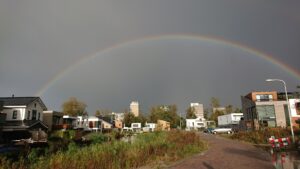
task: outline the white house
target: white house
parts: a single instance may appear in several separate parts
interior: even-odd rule
[[[3,127],[3,131],[21,131],[34,130],[41,129],[46,130],[49,128],[42,122],[43,118],[43,111],[47,110],[47,108],[43,102],[39,97],[17,97],[11,96],[13,97],[0,97],[0,100],[3,104],[3,109],[1,113],[5,113],[6,115],[5,123]]]
[[[157,124],[155,123],[146,123],[144,128],[143,126],[143,131],[146,132],[151,132],[155,131],[156,127]]]
[[[233,125],[238,125],[239,123],[239,122],[243,116],[243,113],[229,113],[231,114],[221,115],[223,116],[218,116],[218,126],[231,127],[235,126]]]
[[[131,123],[131,129],[135,132],[140,132],[142,129],[141,123]]]
[[[9,142],[12,140],[27,139],[31,138],[35,141],[40,141],[42,137],[36,137],[40,132],[43,136],[43,140],[47,134],[44,132],[48,130],[48,126],[42,122],[43,118],[43,111],[48,109],[39,97],[17,97],[11,96],[13,97],[0,97],[0,101],[2,105],[1,114],[5,114],[5,121],[2,125],[2,138],[5,142]]]
[[[205,128],[206,126],[206,120],[203,118],[199,117],[195,119],[186,119],[186,130],[198,130],[202,128]]]

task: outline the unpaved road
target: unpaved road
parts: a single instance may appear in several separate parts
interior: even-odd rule
[[[269,153],[255,147],[249,144],[233,140],[228,139],[213,135],[207,134],[201,134],[202,138],[208,141],[209,145],[209,149],[202,154],[197,155],[172,165],[167,168],[174,169],[233,169],[275,169],[271,161],[271,157]]]

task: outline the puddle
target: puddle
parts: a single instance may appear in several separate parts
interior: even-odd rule
[[[286,152],[275,152],[271,153],[272,161],[273,164],[276,169],[300,169],[300,154],[298,152],[294,151],[290,151]]]

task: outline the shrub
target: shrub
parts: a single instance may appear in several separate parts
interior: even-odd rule
[[[235,133],[230,137],[233,139],[241,140],[252,143],[259,144],[264,144],[268,143],[268,138],[270,138],[272,136],[276,137],[274,138],[279,138],[286,137],[290,136],[289,130],[280,128],[266,128],[265,130],[253,131],[241,131],[237,133]]]

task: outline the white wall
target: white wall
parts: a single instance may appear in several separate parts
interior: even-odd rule
[[[6,116],[6,120],[9,121],[17,121],[24,120],[25,112],[25,107],[21,108],[22,107],[16,108],[9,107],[11,108],[9,109],[4,109],[3,112],[4,113],[8,114]],[[13,119],[13,111],[15,110],[19,111],[17,113],[17,118],[15,119]],[[4,108],[7,108],[5,105]]]

